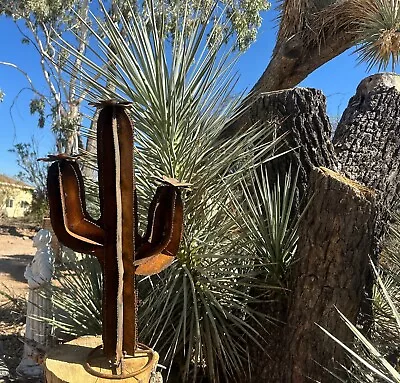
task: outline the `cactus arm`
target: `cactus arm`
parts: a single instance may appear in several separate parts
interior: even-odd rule
[[[100,105],[104,108],[100,111],[97,123],[98,164],[99,172],[99,190],[101,213],[101,218],[105,231],[105,245],[103,267],[104,272],[103,311],[103,339],[105,355],[118,364],[122,357],[123,351],[130,355],[134,354],[137,342],[136,327],[136,298],[134,280],[134,235],[135,229],[134,198],[133,143],[133,130],[132,125],[123,105],[111,102]]]
[[[49,167],[47,184],[51,222],[55,233],[60,242],[64,245],[76,251],[90,253],[98,253],[103,248],[104,240],[104,232],[102,228],[98,226],[86,211],[85,194],[81,172],[76,162],[68,159],[60,159],[55,162]]]
[[[177,253],[182,235],[183,227],[183,205],[179,188],[171,183],[158,188],[149,209],[148,226],[141,245],[137,250],[135,257],[136,274],[141,275],[150,275],[158,273],[170,265],[173,261]]]

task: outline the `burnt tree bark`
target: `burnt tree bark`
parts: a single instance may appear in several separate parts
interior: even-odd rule
[[[375,225],[375,232],[376,250],[371,259],[376,261],[388,228],[388,223],[390,219],[390,212],[398,202],[400,190],[400,111],[398,107],[400,103],[400,76],[393,74],[378,74],[367,77],[360,83],[354,96],[350,99],[348,107],[345,111],[337,127],[333,141],[340,163],[340,169],[353,179],[375,190],[379,204],[379,209]],[[365,292],[366,297],[362,303],[362,310],[363,315],[360,319],[360,323],[365,333],[369,332],[373,322],[372,302],[374,277],[370,269],[366,277]]]
[[[397,107],[400,97],[399,77],[391,75],[375,75],[364,80],[351,100],[338,127],[332,144],[330,137],[330,125],[326,116],[324,96],[319,92],[311,89],[294,89],[264,94],[259,97],[248,112],[247,118],[253,122],[276,120],[281,122],[281,132],[287,132],[284,149],[293,148],[292,152],[267,164],[272,173],[287,171],[289,163],[300,167],[299,196],[314,194],[314,198],[301,225],[298,249],[298,261],[288,282],[291,292],[281,307],[275,305],[260,304],[259,310],[268,314],[280,308],[279,318],[283,325],[270,328],[269,345],[264,358],[260,358],[259,350],[255,350],[252,382],[300,383],[310,381],[335,382],[335,378],[326,373],[321,366],[334,370],[338,363],[346,360],[344,351],[329,340],[315,324],[320,324],[346,343],[352,339],[334,308],[335,304],[354,324],[359,319],[360,309],[370,314],[371,306],[365,298],[371,293],[372,280],[367,268],[369,256],[373,257],[377,254],[388,223],[387,208],[392,205],[399,193],[400,170],[400,112]],[[367,189],[338,175],[337,170],[346,173],[351,179],[367,186]],[[330,168],[333,172],[312,170],[319,166]]]
[[[278,149],[282,154],[290,149],[290,152],[267,163],[266,165],[271,182],[275,182],[277,173],[283,176],[291,168],[292,174],[299,170],[297,186],[297,192],[293,214],[294,218],[298,216],[305,204],[310,175],[314,168],[321,166],[335,170],[338,168],[338,163],[331,139],[331,125],[326,114],[326,100],[321,91],[314,89],[296,88],[290,90],[261,94],[252,107],[247,117],[252,123],[272,121],[277,127],[277,134],[285,134],[284,144]],[[272,325],[266,331],[275,335],[268,338],[268,345],[265,351],[267,358],[259,358],[259,348],[251,349],[254,381],[255,382],[267,375],[270,382],[280,382],[282,378],[279,366],[284,355],[279,352],[283,351],[282,344],[287,330],[286,326]],[[287,322],[289,296],[286,291],[277,290],[274,295],[269,297],[269,302],[257,306],[258,310],[282,323]],[[291,288],[292,280],[287,280],[281,282]],[[261,291],[256,291],[255,296],[261,295]]]

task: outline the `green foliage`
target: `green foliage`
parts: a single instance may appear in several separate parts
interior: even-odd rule
[[[44,23],[58,20],[67,11],[71,8],[74,3],[78,3],[80,1],[72,0],[15,0],[11,1],[7,0],[0,0],[0,12],[17,19],[20,18],[25,18],[34,17],[38,23],[42,22]]]
[[[46,163],[38,161],[39,156],[38,145],[33,139],[30,143],[18,143],[14,145],[14,148],[9,150],[11,152],[16,154],[17,160],[16,158],[17,165],[23,170],[18,174],[18,178],[34,186],[37,191],[45,196],[46,187],[47,169],[48,165]]]
[[[0,103],[3,102],[5,94],[0,88]]]
[[[40,97],[42,98],[34,98],[31,100],[29,105],[30,109],[30,113],[31,115],[38,114],[38,126],[39,128],[43,128],[45,124],[45,102],[44,97]]]
[[[44,195],[37,191],[33,191],[33,197],[29,212],[28,211],[27,217],[28,215],[29,220],[41,226],[43,222],[43,218],[49,216],[49,211],[47,199],[46,195]]]
[[[29,215],[35,222],[41,223],[48,211],[46,191],[47,163],[41,162],[38,161],[39,155],[38,148],[38,144],[32,139],[31,143],[18,143],[13,146],[15,148],[8,150],[16,155],[16,160],[17,164],[22,170],[16,177],[34,186],[35,190],[33,194],[33,199]]]
[[[229,7],[232,3],[232,1],[227,1],[226,3],[228,7],[227,12],[228,15],[231,19],[233,30],[237,36],[236,46],[241,50],[247,49],[257,36],[257,31],[261,24],[262,20],[260,15],[260,11],[267,11],[270,7],[270,3],[264,0],[245,0],[237,2],[238,6]]]
[[[393,71],[399,61],[400,43],[400,0],[358,0],[354,2],[354,8],[352,13],[354,17],[354,21],[353,25],[356,33],[359,38],[357,42],[361,46],[355,51],[359,53],[359,60],[367,63],[370,69],[377,64],[378,70],[385,69],[391,65]]]
[[[256,38],[258,28],[260,27],[262,20],[260,12],[270,9],[270,3],[265,0],[243,0],[239,1],[235,0],[196,0],[189,2],[184,2],[177,0],[169,0],[167,1],[154,1],[154,6],[157,14],[163,14],[168,15],[166,19],[166,30],[169,36],[174,36],[177,25],[180,24],[182,16],[186,13],[189,19],[185,28],[190,33],[193,25],[195,29],[195,22],[198,18],[203,22],[210,22],[219,32],[213,36],[219,38],[225,42],[233,40],[233,45],[238,49],[242,51],[246,50]],[[208,14],[212,14],[211,19]],[[148,13],[145,9],[144,14]]]
[[[39,118],[38,123],[39,127],[43,127],[48,116],[57,141],[57,149],[61,152],[73,153],[87,150],[80,134],[82,120],[81,105],[85,97],[84,92],[79,92],[79,79],[74,75],[80,71],[81,60],[74,60],[73,76],[68,76],[62,71],[68,60],[68,54],[57,46],[61,39],[66,39],[77,50],[82,53],[86,52],[92,33],[86,26],[89,11],[99,14],[94,2],[87,0],[0,0],[0,13],[12,17],[23,36],[22,40],[23,44],[29,43],[36,48],[47,87],[46,91],[38,91],[25,72],[20,70],[25,75],[34,94],[30,107],[32,113],[37,113]],[[157,0],[154,5],[161,14],[169,14],[165,19],[164,32],[172,37],[182,21],[182,17],[186,17],[185,28],[188,34],[198,21],[208,21],[210,11],[213,15],[212,19],[220,33],[212,35],[230,42],[240,49],[245,51],[256,36],[256,32],[261,23],[260,12],[269,8],[269,3],[265,0],[250,1],[214,0],[197,0],[188,2],[184,5],[175,0],[165,1]],[[128,6],[124,0],[106,0],[104,6],[113,21],[118,19],[117,8],[128,19],[134,14],[147,18],[149,13],[144,1],[131,1]],[[95,33],[102,36],[102,29],[96,27]],[[94,79],[101,77],[101,72],[92,74]],[[221,17],[227,9],[226,17]]]
[[[69,250],[63,256],[63,262],[55,267],[52,285],[45,285],[42,291],[43,295],[51,299],[53,306],[53,318],[41,318],[48,322],[58,330],[58,336],[65,339],[85,335],[96,335],[101,334],[101,307],[102,285],[102,277],[99,263],[95,257],[80,254],[76,255]]]
[[[230,190],[234,208],[234,219],[244,236],[240,245],[247,249],[248,253],[257,255],[257,263],[265,269],[264,279],[269,285],[285,287],[289,270],[293,263],[297,245],[297,233],[299,221],[292,216],[294,196],[296,191],[297,173],[292,178],[290,169],[283,181],[279,175],[272,185],[267,172],[267,168],[259,168],[250,175],[250,179],[242,179],[238,197]]]

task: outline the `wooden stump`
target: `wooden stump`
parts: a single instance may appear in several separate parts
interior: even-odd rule
[[[136,353],[134,358],[125,358],[125,373],[139,372],[136,376],[117,380],[112,376],[112,372],[105,358],[92,358],[91,367],[97,372],[111,376],[102,378],[94,375],[87,371],[85,367],[86,362],[89,355],[94,349],[102,344],[102,340],[100,336],[84,336],[59,346],[49,352],[45,361],[44,366],[45,375],[47,383],[89,383],[122,382],[149,383],[151,378],[155,375],[155,371],[159,357],[157,353],[153,351],[151,355],[140,350]]]
[[[345,365],[347,360],[345,350],[337,343],[329,339],[317,325],[322,326],[347,345],[352,343],[353,335],[345,322],[340,319],[337,309],[341,311],[352,323],[356,323],[363,295],[362,288],[368,265],[368,256],[372,255],[374,248],[374,239],[373,235],[376,213],[375,192],[326,168],[317,168],[311,173],[308,194],[309,205],[300,223],[298,232],[299,236],[297,254],[298,260],[293,271],[296,276],[289,305],[289,313],[284,332],[280,371],[282,375],[276,382],[304,383],[313,381],[324,382],[337,382],[339,377],[346,380],[347,373],[339,364]]]

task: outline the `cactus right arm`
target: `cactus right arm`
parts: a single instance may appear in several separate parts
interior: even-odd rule
[[[47,186],[51,221],[54,232],[61,243],[75,251],[87,253],[93,253],[103,248],[104,240],[104,230],[95,223],[86,210],[85,194],[82,176],[79,168],[76,162],[68,159],[62,159],[53,163],[49,168]]]
[[[179,188],[179,184],[175,185],[165,181],[164,184],[158,188],[149,208],[148,225],[145,235],[137,249],[135,257],[136,274],[141,275],[152,275],[160,272],[170,265],[177,254],[182,235],[183,225],[183,205]]]

